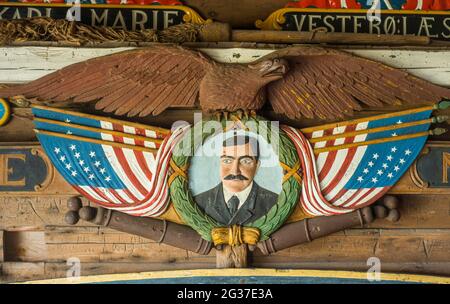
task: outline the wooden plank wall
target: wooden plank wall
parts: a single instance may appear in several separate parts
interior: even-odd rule
[[[78,258],[81,262],[81,274],[85,275],[183,269],[215,268],[215,254],[214,250],[207,256],[203,256],[131,235],[114,231],[110,229],[82,223],[76,226],[67,226],[63,220],[64,214],[67,210],[65,203],[66,197],[39,197],[37,198],[0,198],[0,231],[3,231],[5,260],[1,263],[2,269],[1,281],[18,281],[38,279],[64,277],[69,267],[65,262],[71,258]],[[318,240],[284,250],[270,256],[255,255],[251,259],[252,267],[319,269],[368,270],[367,261],[369,257],[379,257],[383,272],[402,272],[423,274],[450,275],[450,203],[447,196],[402,196],[403,203],[400,209],[402,217],[398,224],[380,220],[367,227],[346,230]]]
[[[215,268],[214,249],[209,256],[202,256],[134,236],[84,223],[71,227],[64,223],[67,196],[0,197],[0,281],[5,282],[64,277],[68,269],[67,260],[75,257],[81,261],[81,275],[136,272],[157,270]],[[382,271],[445,275],[450,276],[450,199],[446,196],[433,195],[415,196],[403,195],[400,209],[402,217],[398,224],[380,220],[365,228],[351,229],[309,243],[288,249],[267,257],[256,254],[250,260],[252,267],[359,270],[368,270],[367,258],[378,257],[381,261]],[[64,65],[116,51],[111,49],[65,49],[28,47],[24,48],[0,48],[0,82],[16,83],[32,80]],[[355,53],[386,62],[414,73],[442,85],[450,85],[449,50],[354,50]],[[0,141],[18,140],[23,141],[33,140],[31,121],[16,118],[0,133]],[[234,49],[222,50],[209,49],[208,54],[223,61],[240,60],[245,62],[270,51]],[[169,127],[172,122],[180,119],[189,120],[193,112],[172,110],[163,117],[151,119],[150,123]],[[30,114],[28,109],[16,111],[16,114]]]
[[[65,66],[92,58],[131,49],[133,48],[75,48],[53,47],[0,47],[0,83],[19,83],[31,81],[52,72]],[[450,86],[450,49],[444,48],[435,49],[419,48],[414,50],[402,49],[389,49],[383,48],[379,49],[351,48],[346,47],[342,49],[360,56],[385,63],[393,67],[403,69],[414,75],[428,80],[439,85]],[[197,43],[193,45],[198,45],[197,49],[205,53],[217,61],[222,62],[247,63],[255,60],[267,54],[271,53],[276,46],[272,45],[263,45],[258,49],[254,49],[234,47],[206,48]]]

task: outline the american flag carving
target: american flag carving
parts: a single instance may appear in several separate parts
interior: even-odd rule
[[[166,182],[171,154],[175,145],[185,131],[181,128],[170,134],[168,130],[123,122],[89,115],[37,106],[33,108],[38,138],[52,162],[64,178],[80,193],[92,201],[108,208],[122,211],[132,215],[141,216],[158,216],[166,210],[169,202],[168,186]]]
[[[137,216],[158,216],[165,212],[169,204],[168,174],[173,150],[190,126],[180,128],[174,131],[79,113],[39,106],[34,106],[33,111],[38,138],[52,162],[65,179],[80,193],[92,201],[105,207]],[[420,108],[299,130],[288,126],[281,126],[294,144],[301,161],[302,189],[300,204],[307,213],[314,216],[325,216],[346,213],[373,203],[390,189],[406,171],[421,151],[429,134],[433,106]]]
[[[303,189],[301,197],[301,204],[304,210],[312,215],[330,215],[346,213],[370,204],[374,202],[384,194],[399,180],[416,158],[422,149],[429,134],[430,123],[434,120],[429,118],[434,108],[430,106],[417,109],[376,116],[317,127],[303,129],[299,131],[289,127],[283,128],[294,142],[301,158],[304,171],[303,178]]]

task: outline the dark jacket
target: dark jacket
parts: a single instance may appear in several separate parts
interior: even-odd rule
[[[277,203],[278,195],[266,189],[261,187],[254,181],[252,188],[247,199],[234,215],[231,215],[225,201],[223,193],[223,185],[222,183],[211,189],[195,196],[194,199],[198,206],[202,208],[205,213],[213,218],[221,224],[228,226],[236,224],[239,225],[244,225],[252,222],[264,215]]]

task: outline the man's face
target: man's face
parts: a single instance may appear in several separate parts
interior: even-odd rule
[[[223,185],[229,192],[236,193],[242,191],[249,186],[253,179],[259,166],[259,161],[256,160],[256,155],[248,142],[247,144],[223,147],[220,162],[220,174]]]

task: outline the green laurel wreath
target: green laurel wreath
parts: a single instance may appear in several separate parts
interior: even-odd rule
[[[170,188],[170,196],[175,208],[183,220],[206,240],[211,242],[211,232],[213,228],[224,227],[201,210],[194,201],[188,185],[188,176],[179,174],[171,181]],[[282,183],[282,190],[279,195],[277,203],[270,209],[268,213],[249,224],[245,225],[247,227],[252,227],[260,229],[260,240],[265,240],[282,225],[291,213],[298,201],[301,189],[299,182],[291,175]],[[190,163],[191,157],[199,146],[210,136],[217,134],[229,129],[226,122],[223,120],[220,122],[216,121],[221,127],[220,132],[213,129],[208,132],[204,132],[203,125],[208,121],[202,121],[193,126],[184,136],[182,140],[176,145],[172,158],[172,164],[179,168],[183,168],[182,171],[187,172]],[[294,145],[285,132],[279,129],[279,162],[285,164],[288,168],[292,168],[298,165],[299,159]],[[272,130],[270,123],[260,117],[252,118],[241,118],[238,122],[246,126],[257,127],[259,132],[263,134],[271,134]],[[267,136],[266,140],[273,146],[275,144],[270,141],[272,136]]]

